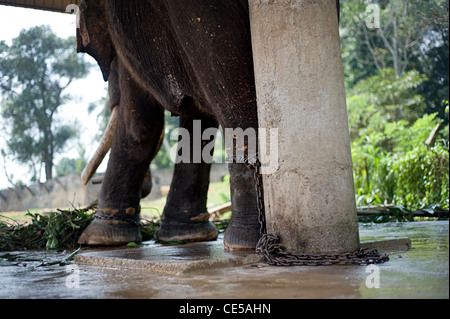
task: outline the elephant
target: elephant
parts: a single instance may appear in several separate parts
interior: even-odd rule
[[[82,0],[80,4],[80,24],[77,33],[78,52],[84,52],[95,58],[109,86],[111,105],[117,109],[117,121],[108,164],[98,199],[98,208],[94,220],[80,236],[79,243],[89,245],[117,245],[141,241],[139,228],[141,195],[146,173],[161,144],[164,128],[164,109],[180,117],[180,127],[193,131],[193,120],[201,120],[202,129],[222,127],[226,128],[257,129],[258,125],[248,6],[247,0],[218,1],[194,0],[187,1],[173,0],[133,1],[119,0]],[[215,240],[218,236],[217,229],[209,220],[206,204],[211,164],[203,161],[199,163],[187,162],[176,163],[172,182],[156,238],[162,242],[174,240],[203,241]],[[254,249],[260,237],[259,213],[252,169],[235,159],[229,164],[232,216],[224,236],[224,244],[227,249]]]
[[[216,127],[258,131],[258,118],[248,0],[147,0],[137,1],[115,0],[80,0],[80,24],[77,30],[78,51],[87,53],[97,60],[105,80],[109,81],[113,105],[117,105],[118,118],[108,166],[99,196],[96,218],[81,235],[78,243],[90,245],[117,245],[141,240],[139,229],[140,211],[140,198],[145,188],[149,191],[148,168],[160,146],[164,128],[164,109],[180,117],[180,126],[192,133],[194,120],[201,120],[203,130]],[[199,164],[194,161],[175,163],[173,179],[156,238],[162,242],[174,240],[199,241],[216,240],[218,231],[209,220],[206,204],[211,164],[202,160]],[[233,156],[235,149],[247,149],[248,140],[239,145],[236,140],[229,150],[232,160],[229,164],[232,216],[224,236],[224,246],[229,250],[254,249],[263,232],[261,212],[262,188],[255,192],[255,170]],[[339,15],[339,0],[335,0],[338,10]],[[147,173],[147,183],[143,182]]]

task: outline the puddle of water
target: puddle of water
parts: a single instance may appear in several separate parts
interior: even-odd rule
[[[369,289],[365,283],[368,275],[365,267],[331,267],[308,268],[303,267],[283,268],[276,268],[266,265],[260,268],[250,266],[208,271],[183,277],[173,277],[141,272],[134,270],[101,268],[90,266],[79,266],[73,263],[65,265],[38,266],[43,263],[61,260],[72,252],[35,251],[10,253],[22,257],[10,262],[20,261],[16,266],[0,266],[0,298],[195,298],[234,298],[233,296],[241,296],[260,298],[365,298],[449,298],[449,224],[447,220],[435,222],[425,222],[360,225],[360,236],[362,241],[373,241],[387,239],[409,237],[412,241],[412,251],[390,254],[390,261],[379,266],[380,289]],[[168,258],[172,255],[176,259],[188,259],[189,244],[182,246],[156,246],[161,258]],[[218,243],[206,243],[197,249],[196,254],[207,254],[213,258],[224,258],[226,254]],[[146,248],[145,247],[134,250],[135,255]],[[78,275],[79,282],[78,288],[75,280]],[[112,251],[120,250],[125,248],[116,248]]]
[[[381,289],[368,289],[362,285],[360,291],[363,298],[449,298],[449,221],[431,221],[429,222],[395,223],[372,225],[361,225],[360,230],[361,241],[367,241],[407,237],[411,239],[412,247],[410,251],[390,254],[390,261],[380,266],[380,277]]]

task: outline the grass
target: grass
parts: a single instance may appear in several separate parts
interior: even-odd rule
[[[227,177],[224,181],[220,182],[216,182],[210,183],[209,188],[208,195],[207,208],[211,209],[226,203],[230,201],[230,189],[229,180]],[[141,201],[141,213],[144,218],[159,218],[162,214],[165,205],[167,200],[167,196],[165,196],[155,200],[145,201]]]

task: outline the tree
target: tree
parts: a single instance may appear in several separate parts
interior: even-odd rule
[[[365,14],[367,5],[364,1],[356,0],[349,0],[347,1],[341,1],[340,28],[342,48],[342,54],[344,65],[346,84],[350,88],[364,78],[375,75],[378,71],[376,64],[367,46],[363,28],[366,28],[365,20],[366,18]]]
[[[29,165],[33,173],[32,180],[37,180],[41,164],[45,165],[46,180],[52,179],[54,156],[63,149],[67,142],[77,134],[76,123],[64,124],[58,114],[59,107],[68,102],[72,97],[64,92],[72,82],[87,75],[89,65],[76,53],[74,36],[64,40],[56,36],[48,26],[39,26],[26,30],[22,30],[19,36],[12,40],[11,47],[4,43],[0,43],[0,83],[4,98],[1,109],[1,114],[4,119],[4,129],[9,135],[7,143],[8,152],[19,162]]]
[[[408,123],[412,123],[420,117],[424,112],[426,107],[424,98],[419,91],[420,87],[427,79],[425,76],[414,70],[405,73],[400,77],[396,76],[395,71],[389,68],[381,70],[377,75],[362,80],[349,91],[349,93],[367,97],[368,102],[367,106],[371,105],[375,107],[375,112],[382,114],[384,121],[397,121],[402,119],[407,121]],[[359,111],[365,112],[364,108]],[[366,113],[365,115],[371,115]]]
[[[5,61],[1,58],[4,57],[8,48],[8,47],[5,42],[6,41],[0,41],[0,92],[3,90],[7,90],[6,81],[6,80],[2,74],[1,70],[3,70],[6,68]]]
[[[426,99],[427,103],[427,113],[431,113],[438,112],[440,118],[445,119],[447,124],[448,122],[445,112],[445,107],[446,103],[449,99],[449,32],[448,27],[432,33],[433,37],[430,37],[430,41],[427,45],[423,47],[423,57],[420,59],[427,62],[418,64],[418,69],[421,73],[426,74],[429,80],[425,82],[422,88],[422,93]],[[433,45],[433,43],[440,43],[443,45],[437,46]]]
[[[343,56],[347,87],[351,88],[360,81],[376,74],[387,68],[393,69],[396,76],[400,78],[406,73],[414,69],[429,79],[421,85],[421,93],[425,98],[427,106],[426,113],[433,113],[438,112],[440,118],[445,119],[445,101],[449,99],[449,60],[448,56],[449,48],[449,0],[414,1],[406,0],[377,0],[371,1],[347,0],[342,2],[341,11],[341,33]],[[379,14],[379,25],[372,25],[367,23],[374,14]],[[375,5],[379,9],[376,13],[370,10]]]
[[[58,163],[55,167],[56,175],[58,177],[64,176],[72,174],[81,174],[84,168],[87,164],[86,154],[86,150],[84,146],[80,143],[78,143],[77,148],[78,158],[73,158],[63,157]]]
[[[365,54],[360,52],[354,57],[362,61],[361,57],[370,55],[372,59],[371,63],[379,71],[385,68],[392,68],[397,76],[401,76],[407,71],[414,67],[429,49],[443,45],[448,35],[448,0],[411,1],[407,0],[380,0],[370,1],[371,5],[375,4],[379,10],[375,13],[369,10],[368,1],[350,0],[343,3],[342,8],[343,12],[342,16],[343,40],[353,42],[356,38],[360,47],[351,46],[355,50],[364,50]],[[367,23],[370,14],[379,14],[379,25],[374,26]]]

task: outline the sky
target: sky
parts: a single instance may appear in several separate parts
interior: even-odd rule
[[[98,125],[95,112],[90,115],[87,111],[89,104],[99,102],[107,93],[107,83],[104,82],[100,71],[94,59],[85,54],[85,59],[89,62],[94,65],[91,69],[90,73],[86,78],[75,81],[69,86],[65,92],[75,96],[75,100],[65,105],[61,106],[60,112],[63,118],[73,122],[77,118],[80,124],[80,140],[85,146],[87,151],[87,155],[90,156],[96,151],[97,143],[92,140],[98,131]],[[48,12],[40,10],[18,8],[0,5],[0,41],[6,41],[8,45],[11,44],[11,40],[19,35],[21,30],[40,25],[49,25],[54,32],[60,37],[65,38],[76,35],[76,15]],[[27,166],[16,163],[10,159],[6,159],[6,166],[9,175],[14,174],[14,181],[21,180],[27,183],[29,180],[28,170]],[[67,150],[64,154],[59,154],[54,160],[55,165],[61,157],[77,158],[78,154],[76,150],[76,146],[79,141],[75,141],[68,145]],[[0,190],[11,186],[8,182],[5,173],[3,158],[0,158]],[[6,136],[0,130],[0,149],[5,148],[5,140]],[[44,182],[45,178],[45,174],[41,173],[41,181]],[[0,118],[0,129],[4,123],[2,118]],[[104,168],[104,164],[100,169]]]

